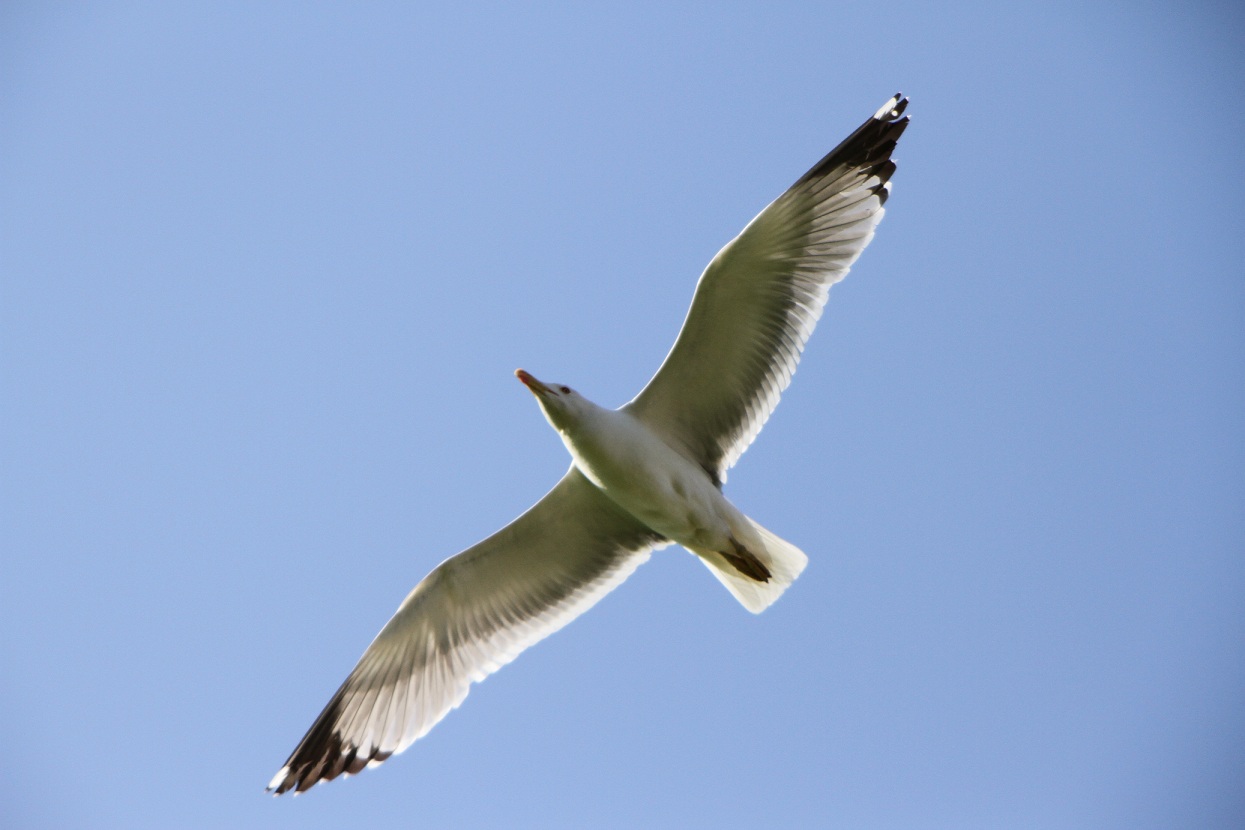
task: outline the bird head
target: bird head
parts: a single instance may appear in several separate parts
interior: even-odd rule
[[[535,396],[547,419],[555,429],[562,431],[571,426],[579,417],[586,404],[586,400],[568,386],[541,382],[523,369],[517,369],[514,374]]]

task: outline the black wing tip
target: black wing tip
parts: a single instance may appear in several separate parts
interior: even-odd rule
[[[873,120],[888,122],[894,122],[900,120],[910,101],[910,99],[901,92],[898,92],[890,99],[872,116]],[[906,123],[908,118],[901,119]]]
[[[894,163],[889,159],[911,118],[904,114],[910,100],[901,93],[895,93],[881,108],[802,176],[795,184],[800,184],[819,177],[841,166],[868,168],[878,171],[888,168],[883,179],[883,183],[894,170]]]
[[[292,790],[295,795],[306,791],[322,781],[330,781],[342,775],[349,776],[356,774],[373,762],[380,763],[393,753],[377,750],[368,755],[360,755],[358,747],[345,745],[339,733],[334,732],[324,740],[300,746],[266,789],[276,797]]]
[[[343,774],[352,775],[360,771],[372,761],[381,762],[393,754],[376,748],[368,755],[360,755],[358,746],[347,743],[337,727],[342,711],[343,688],[333,697],[281,769],[269,784],[267,790],[277,796],[292,790],[297,794],[306,791],[321,781],[332,780]]]

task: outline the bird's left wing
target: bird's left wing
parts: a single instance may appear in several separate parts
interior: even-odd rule
[[[291,790],[302,792],[318,782],[359,771],[405,749],[463,701],[471,683],[480,681],[538,641],[570,622],[629,576],[664,540],[622,511],[572,467],[559,483],[534,506],[497,533],[439,565],[411,592],[365,653],[268,787],[278,794]]]
[[[821,313],[831,285],[843,278],[870,240],[881,217],[894,164],[889,158],[909,119],[902,116],[908,99],[896,95],[747,225],[743,231],[717,254],[701,276],[681,332],[658,372],[626,409],[696,461],[719,483],[760,430],[794,373],[800,354]]]

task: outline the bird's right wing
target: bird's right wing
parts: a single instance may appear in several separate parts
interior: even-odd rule
[[[831,285],[842,279],[871,239],[882,214],[895,165],[890,156],[909,121],[902,115],[908,100],[897,94],[764,210],[716,255],[701,276],[681,332],[658,372],[626,409],[698,463],[719,483],[762,428],[791,379],[803,349],[820,316]]]
[[[318,782],[359,771],[405,749],[463,701],[471,683],[480,681],[533,644],[570,622],[629,576],[664,540],[617,507],[574,467],[539,502],[502,530],[439,565],[412,591],[369,647],[267,789],[277,792],[304,791]]]

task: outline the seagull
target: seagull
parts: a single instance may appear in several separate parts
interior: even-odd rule
[[[722,492],[727,473],[758,434],[789,383],[834,283],[842,279],[872,238],[883,213],[895,164],[890,157],[909,120],[903,114],[909,99],[897,94],[766,208],[715,256],[699,278],[686,320],[664,362],[640,394],[619,409],[602,408],[564,384],[542,382],[521,368],[516,372],[571,455],[571,468],[543,498],[500,531],[441,563],[410,592],[266,788],[278,795],[373,767],[410,746],[464,700],[471,687],[593,606],[659,549],[674,543],[693,553],[747,610],[758,614],[774,602],[806,567],[807,555],[742,513]]]

